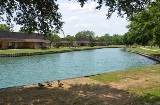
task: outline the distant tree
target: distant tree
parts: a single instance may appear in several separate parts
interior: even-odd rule
[[[105,35],[100,37],[99,39],[105,41],[109,46],[111,43],[111,37],[107,32]]]
[[[61,38],[55,33],[52,35],[48,35],[47,38],[51,43],[50,42],[50,46],[53,42],[56,43],[56,47],[60,48],[58,47],[61,46],[57,43],[61,42]]]
[[[123,43],[123,38],[122,40],[123,36],[116,34],[114,34],[111,38],[111,43],[114,45],[122,45]]]
[[[75,36],[75,39],[78,40],[84,39],[87,38],[87,37],[84,31],[82,31],[78,32]]]
[[[85,31],[81,31],[79,32],[75,35],[75,39],[80,40],[85,39],[89,39],[90,43],[90,46],[93,46],[94,44],[94,37],[95,39],[94,34],[96,34],[92,31],[87,31],[89,30]]]
[[[6,31],[10,32],[10,28],[6,25],[4,24],[0,24],[0,31]]]
[[[66,38],[66,39],[70,44],[71,45],[73,45],[74,37],[74,36],[67,35]],[[69,46],[69,47],[70,47],[71,46]]]
[[[95,41],[100,40],[100,37],[98,36],[97,35],[94,39]]]

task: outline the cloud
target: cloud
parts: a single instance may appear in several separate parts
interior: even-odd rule
[[[89,24],[83,23],[79,23],[74,26],[76,27],[91,27],[93,25]]]
[[[79,16],[72,16],[68,18],[65,18],[64,21],[66,22],[75,21],[79,19]]]
[[[95,2],[93,2],[85,4],[82,8],[79,3],[75,2],[77,3],[74,3],[70,2],[72,3],[66,2],[68,3],[63,3],[59,6],[62,8],[64,8],[68,9],[73,12],[81,13],[85,14],[94,12],[96,7],[98,4]]]

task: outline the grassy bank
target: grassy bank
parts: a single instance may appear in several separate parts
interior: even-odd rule
[[[12,49],[4,50],[0,50],[0,54],[11,54],[26,53],[41,52],[45,52],[54,51],[54,52],[59,51],[67,51],[80,50],[91,49],[106,48],[121,48],[125,46],[96,46],[92,47],[84,46],[82,47],[75,47],[77,48],[73,47],[70,48],[66,47],[55,48],[43,49]]]
[[[140,68],[137,68],[128,70],[124,70],[105,74],[89,77],[95,80],[97,80],[106,84],[109,85],[114,86],[112,87],[122,89],[132,94],[135,94],[141,97],[145,100],[151,102],[156,102],[160,104],[160,70],[160,65],[156,65],[152,66]]]
[[[127,50],[129,50],[143,53],[147,54],[156,55],[160,55],[160,48],[156,48],[152,47],[153,48],[149,47],[143,47],[129,48],[128,46]]]

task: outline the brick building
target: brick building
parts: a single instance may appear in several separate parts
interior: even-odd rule
[[[44,35],[40,34],[36,34],[36,33],[28,35],[29,34],[24,33],[12,32],[0,31],[0,49],[5,49],[14,48],[12,49],[21,48],[42,48],[47,46],[49,42],[50,41],[46,39]]]

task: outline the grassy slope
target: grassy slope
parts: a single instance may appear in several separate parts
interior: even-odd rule
[[[140,52],[147,54],[155,55],[159,55],[160,53],[160,49],[158,48],[152,48],[144,47],[150,50],[143,49],[139,47],[135,47],[137,48],[127,48],[127,50],[130,50]]]
[[[106,84],[109,84],[111,82],[117,82],[117,83],[124,80],[129,78],[130,79],[134,81],[141,80],[141,79],[146,77],[145,81],[143,81],[145,85],[145,82],[150,82],[147,87],[147,89],[144,85],[144,87],[130,88],[127,89],[127,90],[138,93],[144,92],[146,91],[142,91],[142,89],[146,90],[148,92],[154,90],[158,92],[159,92],[159,94],[157,93],[160,98],[160,90],[156,90],[159,89],[160,89],[160,83],[159,78],[151,78],[156,76],[156,77],[160,76],[160,64],[152,66],[150,66],[141,68],[137,68],[128,70],[124,70],[115,72],[110,72],[112,73],[103,74],[89,77],[96,80],[97,80]]]

